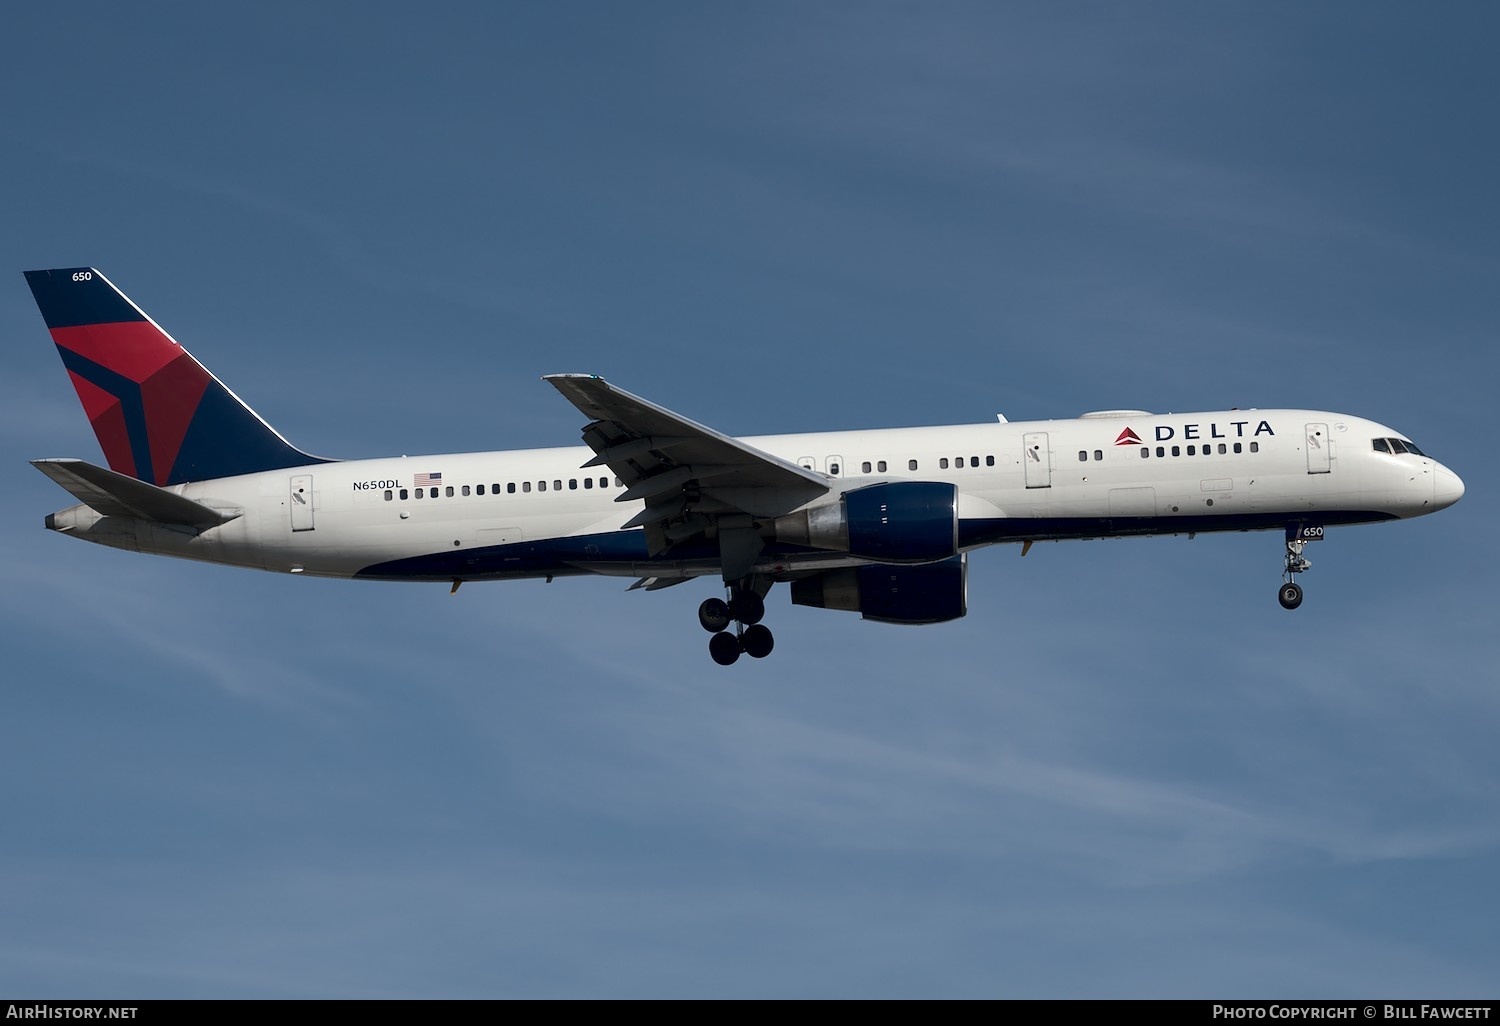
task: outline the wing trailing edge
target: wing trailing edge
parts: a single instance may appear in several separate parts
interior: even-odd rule
[[[729,505],[760,516],[781,514],[830,491],[827,478],[689,419],[617,387],[594,375],[556,374],[544,378],[591,420],[583,432],[583,440],[595,451],[597,463],[605,463],[623,480],[631,500],[678,492],[684,475],[702,481],[705,491],[731,491],[739,501]]]

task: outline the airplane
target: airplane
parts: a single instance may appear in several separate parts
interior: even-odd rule
[[[1462,480],[1399,432],[1370,420],[1328,411],[1273,409],[1158,415],[1139,410],[1100,410],[1071,419],[846,431],[733,438],[585,373],[544,377],[586,417],[581,446],[351,460],[316,457],[295,448],[93,267],[25,271],[26,279],[102,448],[109,469],[72,457],[31,462],[79,501],[44,518],[49,530],[116,548],[291,574],[384,581],[464,582],[598,574],[635,580],[629,590],[654,590],[717,576],[725,592],[698,607],[713,661],[725,665],[773,651],[763,600],[776,582],[785,582],[794,605],[849,611],[883,624],[933,624],[966,616],[968,553],[994,544],[1083,539],[1277,529],[1286,538],[1279,603],[1289,610],[1301,605],[1306,544],[1324,539],[1326,528],[1422,516],[1451,506],[1465,494]]]

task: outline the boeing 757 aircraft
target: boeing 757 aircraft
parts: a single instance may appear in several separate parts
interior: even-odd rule
[[[25,275],[110,467],[73,459],[38,459],[34,465],[80,501],[45,518],[50,530],[117,548],[293,574],[392,581],[462,582],[598,574],[635,579],[630,589],[658,589],[706,577],[721,579],[725,596],[705,599],[697,613],[716,663],[772,652],[763,599],[776,582],[787,582],[792,604],[851,611],[883,623],[930,625],[966,615],[967,553],[986,545],[1040,541],[1269,529],[1285,533],[1281,606],[1299,607],[1305,546],[1334,526],[1409,518],[1445,509],[1464,495],[1463,481],[1393,428],[1346,414],[1305,410],[1237,410],[1161,416],[1134,409],[1087,413],[1075,419],[732,438],[587,374],[556,374],[544,378],[584,415],[583,446],[341,461],[311,456],[293,447],[94,268],[29,271]]]

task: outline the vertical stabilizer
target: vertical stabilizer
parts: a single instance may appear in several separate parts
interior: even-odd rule
[[[327,462],[294,448],[94,268],[69,268],[24,272],[29,285],[112,470],[158,486]]]

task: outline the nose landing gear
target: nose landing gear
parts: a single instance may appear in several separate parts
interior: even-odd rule
[[[736,662],[742,652],[756,659],[767,657],[774,648],[774,638],[771,631],[760,623],[765,611],[763,595],[749,587],[735,586],[730,588],[728,601],[716,598],[707,599],[700,606],[698,612],[700,625],[712,634],[709,646],[710,656],[719,665],[730,665]],[[732,620],[737,624],[733,633],[728,628]]]
[[[1323,527],[1298,524],[1286,527],[1286,553],[1283,572],[1283,581],[1278,594],[1280,605],[1287,610],[1297,609],[1303,601],[1303,588],[1293,581],[1293,576],[1309,569],[1312,563],[1302,555],[1307,541],[1323,539]]]

